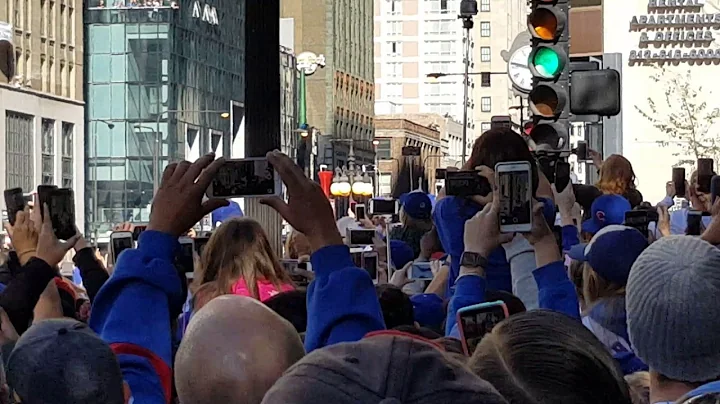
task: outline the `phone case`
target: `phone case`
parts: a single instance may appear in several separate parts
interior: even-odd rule
[[[457,326],[461,337],[461,341],[464,351],[467,356],[471,356],[470,355],[464,330],[462,325],[461,318],[464,314],[473,311],[482,311],[485,309],[492,307],[501,306],[503,309],[505,315],[505,319],[509,317],[509,312],[506,305],[503,301],[495,301],[493,302],[487,302],[473,305],[462,308],[458,310],[456,317]]]

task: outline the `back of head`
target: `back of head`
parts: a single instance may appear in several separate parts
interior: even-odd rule
[[[380,304],[387,329],[391,329],[399,326],[408,325],[414,325],[414,317],[413,304],[408,296],[399,288],[393,285],[386,284],[376,286],[377,296]]]
[[[380,332],[375,335],[370,335],[357,342],[338,344],[314,351],[290,369],[272,388],[264,398],[263,403],[306,404],[314,403],[353,404],[405,403],[412,404],[500,404],[506,402],[490,384],[474,375],[466,368],[443,353],[438,345],[408,336],[390,335],[385,332]]]
[[[511,316],[515,314],[521,313],[526,311],[526,307],[521,299],[509,292],[500,290],[488,290],[485,295],[485,299],[487,302],[498,301],[502,301],[506,306],[508,310],[508,314]]]
[[[596,185],[599,190],[607,194],[611,194],[624,195],[629,189],[635,189],[635,175],[631,163],[624,156],[613,154],[603,161],[600,171],[600,178]]]
[[[530,162],[532,169],[533,193],[537,190],[539,179],[536,161],[529,149],[527,143],[519,134],[508,128],[496,128],[484,132],[475,142],[466,166],[472,169],[479,166],[486,166],[494,170],[496,164],[501,162],[524,161]]]
[[[630,396],[621,371],[609,352],[583,324],[563,314],[545,310],[535,310],[515,315],[498,324],[480,343],[470,361],[470,366],[477,375],[493,384],[510,403],[601,403],[630,404]]]
[[[115,355],[108,344],[98,336],[85,324],[74,320],[64,319],[54,319],[39,322],[30,327],[16,343],[7,361],[7,383],[23,403],[124,404],[125,400],[123,377]]]
[[[233,285],[240,280],[244,280],[251,297],[260,299],[257,283],[261,279],[270,282],[277,290],[281,290],[282,284],[292,284],[292,280],[284,270],[271,247],[265,232],[257,221],[247,218],[234,218],[223,223],[211,236],[204,250],[199,267],[195,275],[195,283],[199,286],[208,282],[217,281],[220,294],[228,294],[232,292]]]
[[[257,300],[245,297],[229,295],[213,299],[194,315],[188,327],[176,356],[175,380],[180,402],[196,404],[211,403],[259,403],[266,392],[288,367],[303,357],[304,349],[296,331],[290,324]]]
[[[626,288],[626,299],[628,334],[636,353],[652,370],[672,380],[694,383],[720,379],[720,351],[716,337],[720,329],[720,308],[716,303],[720,288],[720,249],[698,238],[687,236],[671,236],[662,238],[648,247],[638,258],[633,265]]]
[[[295,290],[278,294],[269,299],[264,302],[269,308],[288,321],[293,325],[298,333],[305,333],[307,326],[307,307],[306,302],[307,298],[307,294],[306,290]]]

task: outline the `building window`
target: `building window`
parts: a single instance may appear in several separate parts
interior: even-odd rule
[[[443,97],[452,96],[457,94],[456,90],[455,92],[456,83],[450,82],[444,82],[440,83],[432,83],[426,84],[426,96],[431,97]]]
[[[44,185],[54,185],[54,133],[55,121],[50,119],[43,118],[41,126],[42,133],[41,142],[42,161],[41,165],[42,169],[42,178],[41,183]]]
[[[376,147],[376,158],[380,160],[385,160],[391,158],[391,139],[384,139],[380,138],[380,139],[376,138],[375,140],[378,140],[378,144]]]
[[[432,14],[438,14],[436,13],[445,14],[454,13],[459,9],[459,5],[456,0],[425,0],[426,12]]]
[[[66,35],[67,31],[66,30],[67,23],[65,13],[66,6],[63,4],[60,5],[60,42],[65,44],[66,40]]]
[[[491,51],[490,47],[481,47],[480,50],[481,62],[490,62],[491,60]]]
[[[456,41],[424,41],[424,49],[425,55],[456,56]]]
[[[424,27],[424,34],[435,35],[452,34],[456,32],[457,22],[454,20],[431,20],[425,22]]]
[[[480,11],[483,12],[490,12],[490,0],[481,0],[480,3]]]
[[[388,83],[383,86],[383,98],[388,99],[393,99],[402,98],[402,83]]]
[[[402,54],[402,43],[400,42],[394,41],[392,42],[388,42],[387,45],[387,55],[392,56],[398,56]]]
[[[402,77],[402,63],[398,63],[397,62],[393,63],[386,63],[385,66],[384,73],[384,77],[389,78],[397,78]]]
[[[391,15],[396,15],[400,14],[402,10],[401,5],[401,0],[386,0],[385,2],[387,6],[387,13]]]
[[[426,74],[433,73],[450,73],[455,62],[429,62],[424,64],[425,68]]]
[[[7,111],[6,116],[6,189],[21,187],[24,191],[28,192],[34,188],[33,171],[33,117],[28,115]]]
[[[389,36],[395,36],[402,35],[402,21],[389,21],[387,22],[386,23],[386,35]]]
[[[62,165],[61,169],[62,173],[62,188],[72,188],[73,184],[73,148],[74,128],[74,124],[66,122],[62,122],[61,134],[62,138],[61,150],[62,156]]]
[[[480,26],[481,37],[490,37],[491,33],[490,22],[482,22],[481,21]]]
[[[386,197],[391,196],[392,192],[392,173],[384,172],[378,173],[379,190],[379,197]]]
[[[47,30],[46,23],[47,19],[46,15],[47,11],[46,6],[46,2],[45,0],[41,0],[40,3],[40,18],[41,32],[41,36],[46,36],[47,34]]]
[[[454,103],[426,103],[424,108],[427,112],[434,113],[442,115],[451,114],[455,105]]]
[[[55,38],[54,25],[54,16],[55,2],[51,0],[49,4],[48,20],[48,36],[51,40]]]
[[[482,122],[480,125],[481,132],[483,133],[491,129],[491,123],[489,122]]]
[[[481,100],[481,111],[484,112],[491,112],[491,97],[482,97]]]

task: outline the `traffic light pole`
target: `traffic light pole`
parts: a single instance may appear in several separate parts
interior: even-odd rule
[[[470,64],[469,57],[470,59],[470,32],[473,27],[473,22],[472,17],[468,16],[462,17],[463,21],[463,27],[466,33],[465,35],[464,66],[464,80],[463,84],[464,88],[463,105],[463,119],[462,142],[462,164],[465,166],[467,154],[467,139],[468,117],[469,91],[470,86],[469,79],[470,74],[469,70]]]

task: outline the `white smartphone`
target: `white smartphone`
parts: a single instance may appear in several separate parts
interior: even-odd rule
[[[432,273],[431,266],[431,262],[415,262],[411,267],[410,274],[409,278],[415,280],[432,280],[434,277]]]
[[[129,231],[120,231],[116,232],[112,232],[110,236],[110,247],[113,260],[113,263],[116,263],[120,253],[126,249],[132,249],[134,246],[133,237],[133,233]]]
[[[393,215],[398,214],[399,210],[399,203],[397,199],[393,199],[373,198],[368,203],[368,210],[371,215]]]
[[[281,195],[282,191],[282,182],[278,174],[265,157],[254,158],[234,159],[226,160],[223,166],[217,172],[206,192],[206,195],[211,198],[242,198],[263,197],[273,195]]]
[[[499,219],[500,223],[500,231],[503,233],[516,233],[514,232],[526,233],[530,232],[532,227],[532,190],[533,190],[531,166],[529,162],[520,161],[518,162],[508,162],[498,163],[495,167],[495,178],[500,205]]]

